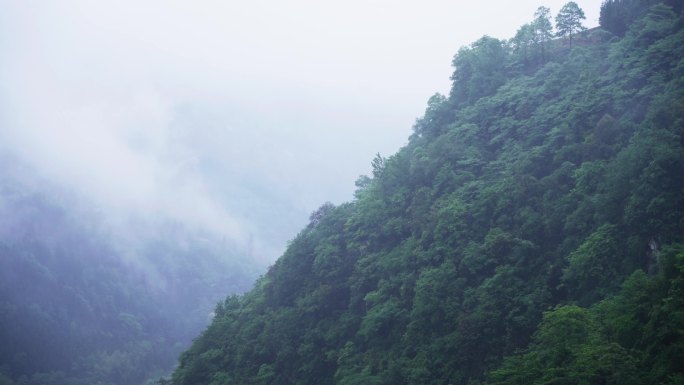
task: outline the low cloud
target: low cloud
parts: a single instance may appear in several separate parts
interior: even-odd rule
[[[133,212],[139,215],[161,215],[222,234],[241,245],[252,241],[264,259],[275,259],[304,223],[309,213],[324,201],[340,202],[351,199],[356,177],[369,171],[374,153],[391,154],[406,142],[414,119],[421,114],[428,96],[437,91],[448,91],[451,55],[485,33],[503,38],[512,36],[519,25],[530,20],[538,4],[531,2],[501,4],[497,12],[486,6],[432,0],[425,3],[399,3],[382,0],[335,2],[302,0],[241,2],[202,0],[193,2],[124,0],[104,3],[83,0],[49,1],[0,1],[0,83],[0,138],[2,145],[27,160],[47,176],[86,195],[112,213]],[[597,13],[600,1],[582,3],[591,24],[590,5]]]

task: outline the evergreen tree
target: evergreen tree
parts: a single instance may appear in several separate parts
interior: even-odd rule
[[[521,58],[524,65],[528,64],[530,53],[530,49],[534,43],[535,39],[534,29],[533,25],[528,23],[520,27],[517,32],[515,36],[511,41],[513,50],[517,56]]]
[[[558,31],[558,36],[563,37],[568,37],[570,47],[572,47],[572,42],[573,36],[582,31],[587,30],[582,24],[582,20],[586,19],[583,10],[575,2],[571,1],[564,5],[559,12],[556,18],[556,27]]]
[[[541,6],[535,11],[534,18],[532,25],[534,33],[534,39],[540,50],[540,54],[542,62],[546,60],[546,52],[548,43],[553,36],[552,30],[553,28],[551,20],[550,11],[548,7]]]

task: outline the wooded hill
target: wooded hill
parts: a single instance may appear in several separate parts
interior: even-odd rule
[[[460,50],[454,59],[453,85],[449,96],[433,95],[408,144],[394,155],[373,159],[373,177],[359,177],[355,200],[339,206],[323,205],[251,292],[219,302],[213,323],[183,355],[171,381],[174,385],[221,384],[390,384],[684,384],[684,117],[684,21],[681,1],[667,3],[609,0],[602,6],[602,28],[568,39],[549,39],[546,46],[517,38],[505,42],[487,36]]]
[[[231,243],[168,219],[128,218],[124,232],[112,225],[105,212],[84,198],[39,177],[37,172],[11,155],[0,153],[0,385],[138,385],[150,383],[173,370],[178,355],[189,346],[194,336],[207,326],[215,302],[230,292],[245,292],[258,274],[253,263]]]

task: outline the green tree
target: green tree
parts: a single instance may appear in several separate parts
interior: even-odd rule
[[[672,8],[675,13],[679,14],[684,6],[684,1],[680,0],[605,0],[601,7],[599,21],[602,28],[619,36],[624,36],[631,24],[642,16],[651,7],[661,3]]]
[[[550,9],[547,7],[541,6],[535,11],[534,20],[532,24],[534,39],[540,50],[540,56],[542,61],[545,61],[548,43],[553,36],[552,30],[553,28],[551,20]]]
[[[571,48],[573,36],[582,31],[587,30],[582,24],[582,20],[586,19],[583,10],[574,2],[572,1],[565,4],[561,9],[556,17],[556,27],[558,31],[558,36],[563,37],[568,37],[570,46]]]
[[[452,76],[453,84],[450,97],[458,103],[469,104],[484,96],[493,94],[506,80],[505,73],[506,56],[507,54],[502,41],[485,35],[468,47],[461,48],[452,61],[455,71]]]
[[[523,64],[527,65],[529,60],[530,52],[529,52],[531,47],[535,41],[534,28],[532,24],[525,24],[519,28],[515,36],[511,40],[513,51],[518,57],[522,57]]]
[[[582,304],[590,304],[597,301],[614,291],[620,283],[621,275],[620,268],[625,262],[625,258],[620,252],[618,238],[618,231],[615,226],[606,224],[601,226],[593,233],[573,252],[568,257],[568,267],[564,270],[563,281],[568,287],[570,297],[577,300]]]

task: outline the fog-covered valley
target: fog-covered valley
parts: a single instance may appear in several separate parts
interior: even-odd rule
[[[27,384],[85,384],[102,383],[135,384],[165,374],[174,364],[178,356],[211,319],[215,303],[229,294],[247,291],[265,267],[247,254],[244,247],[216,234],[168,218],[129,214],[113,219],[86,198],[37,176],[33,169],[6,155],[1,160],[3,172],[0,181],[0,341],[0,360],[3,372]]]
[[[407,186],[402,197],[407,203],[414,187],[402,165],[388,161],[422,146],[437,154],[439,145],[424,145],[421,130],[447,130],[431,113],[450,116],[451,101],[472,96],[456,87],[460,53],[479,50],[478,43],[497,41],[505,52],[506,75],[519,82],[531,80],[546,59],[554,65],[572,56],[560,48],[549,58],[521,60],[520,44],[513,38],[543,4],[555,15],[566,1],[481,4],[434,0],[413,4],[376,0],[325,4],[307,0],[238,3],[203,0],[195,4],[163,1],[95,3],[83,0],[58,2],[0,0],[0,223],[0,385],[127,385],[150,384],[171,374],[195,339],[198,366],[180,368],[176,379],[192,382],[192,374],[222,372],[202,365],[224,359],[216,350],[199,351],[217,309],[223,316],[244,308],[248,316],[255,305],[237,298],[257,286],[249,298],[290,298],[296,291],[271,293],[268,284],[304,283],[307,275],[270,280],[293,266],[283,261],[300,259],[297,247],[328,213],[343,213],[390,176],[378,177],[387,163]],[[447,206],[419,207],[417,201],[436,198],[424,191],[415,193],[410,209],[396,205],[402,216],[425,211],[411,226],[421,226],[447,211]],[[394,291],[411,292],[414,282],[389,290],[378,282],[363,301],[371,310],[394,304]],[[334,378],[380,378],[384,367],[380,360],[365,368],[360,360],[339,363],[352,369]],[[601,0],[578,1],[586,13],[585,26],[598,26]],[[352,352],[373,362],[384,345],[344,350],[341,343],[334,354]],[[430,169],[417,150],[407,168],[412,174]],[[594,147],[595,137],[583,132],[563,139]],[[612,236],[612,226],[573,229],[587,238],[591,231]],[[355,221],[339,222],[328,237],[341,237]],[[330,244],[324,242],[303,254],[329,256]],[[381,253],[368,253],[370,240],[350,245],[382,261]],[[459,143],[448,148],[471,157],[476,146],[461,148]],[[625,133],[611,141],[611,152],[627,143]],[[617,42],[596,34],[582,44]],[[398,222],[389,218],[380,232],[395,231]],[[583,239],[575,233],[562,251],[568,251]],[[315,303],[317,298],[301,297],[296,306]],[[476,166],[459,158],[452,168]],[[473,89],[492,80],[483,77],[472,84]],[[387,301],[373,302],[373,290],[381,294]],[[562,72],[550,64],[545,70],[552,75]],[[461,140],[469,135],[467,124],[458,134]],[[385,211],[369,206],[368,217]],[[603,115],[583,127],[589,132]],[[578,169],[592,154],[574,161]],[[470,242],[464,254],[480,250]],[[541,320],[541,309],[527,324]],[[520,241],[526,253],[536,249]],[[257,373],[263,366],[243,366]],[[416,275],[436,267],[413,270]],[[336,270],[322,263],[316,268]]]

